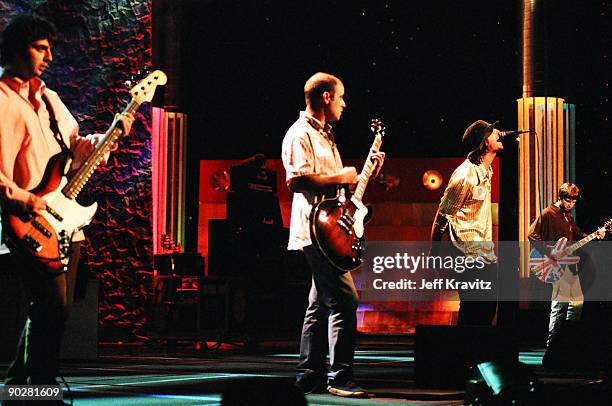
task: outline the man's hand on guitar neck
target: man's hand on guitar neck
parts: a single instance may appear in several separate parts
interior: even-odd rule
[[[115,120],[118,120],[120,124],[121,129],[122,129],[124,134],[126,135],[130,133],[132,125],[135,119],[134,115],[131,113],[125,113],[123,114],[116,114],[115,116]]]
[[[385,157],[385,152],[379,151],[372,149],[371,148],[370,153],[371,151],[370,158],[375,166],[373,174],[372,178],[376,178],[379,174],[381,169],[384,163]]]
[[[86,158],[93,152],[96,147],[104,138],[106,134],[98,133],[90,134],[84,137],[90,142],[82,143],[74,148],[73,152],[75,156],[73,160],[72,167],[76,169],[80,167]],[[118,123],[118,125],[126,135],[130,132],[135,118],[132,113],[125,113],[124,115],[116,114],[115,119]],[[109,159],[110,152],[117,150],[118,144],[115,142],[104,156],[100,163],[101,165],[105,165]]]

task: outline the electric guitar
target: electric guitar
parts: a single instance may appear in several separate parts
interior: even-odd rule
[[[363,262],[364,242],[364,224],[369,210],[362,201],[362,197],[375,166],[371,159],[372,150],[378,151],[384,135],[384,127],[382,122],[374,118],[371,123],[371,129],[375,136],[372,146],[360,175],[358,183],[352,196],[346,187],[339,187],[336,197],[324,199],[313,207],[310,218],[310,231],[313,244],[316,248],[334,267],[343,272],[354,270]]]
[[[7,232],[9,247],[29,256],[49,273],[60,273],[66,271],[71,252],[70,247],[73,234],[88,224],[97,210],[97,202],[86,207],[79,204],[75,199],[97,167],[116,142],[125,135],[117,125],[119,121],[116,118],[90,155],[72,177],[68,181],[66,174],[71,162],[68,152],[61,152],[51,157],[47,165],[41,182],[31,192],[47,201],[47,207],[41,214],[3,214],[3,224]],[[151,101],[158,85],[164,85],[168,79],[162,71],[157,70],[151,73],[130,90],[131,99],[122,114],[135,112],[142,103]]]
[[[576,251],[589,242],[596,238],[598,233],[602,230],[608,232],[612,232],[612,219],[608,219],[603,226],[570,246],[567,246],[568,239],[563,237],[558,240],[553,249],[553,252],[559,252],[558,260],[554,260],[541,253],[535,248],[531,250],[529,260],[529,267],[532,274],[545,283],[552,283],[558,281],[563,274],[567,266],[574,265],[580,261],[580,257],[571,255]]]

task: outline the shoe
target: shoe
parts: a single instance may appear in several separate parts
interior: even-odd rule
[[[364,389],[360,387],[353,381],[349,381],[341,385],[334,384],[330,384],[327,388],[327,390],[330,394],[343,397],[352,397],[359,398],[368,396],[368,392]]]
[[[295,385],[301,391],[305,394],[309,394],[326,393],[326,376],[319,374],[312,374],[308,375],[304,375],[296,380]]]

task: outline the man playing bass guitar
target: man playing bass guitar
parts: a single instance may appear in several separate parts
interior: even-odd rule
[[[282,158],[287,176],[287,185],[294,192],[290,225],[289,250],[303,250],[312,273],[312,282],[307,310],[304,319],[300,347],[297,384],[306,394],[325,390],[337,396],[362,397],[368,394],[354,383],[352,370],[356,329],[356,312],[358,304],[358,296],[350,272],[338,272],[313,246],[310,234],[310,216],[313,205],[321,195],[332,193],[340,185],[355,185],[359,179],[355,168],[343,166],[329,122],[339,120],[346,105],[344,98],[344,84],[336,77],[326,73],[317,73],[308,79],[304,87],[306,108],[285,135],[282,146]],[[385,154],[374,150],[370,157],[378,168],[382,167]],[[326,370],[326,357],[329,352],[330,370]],[[327,347],[329,329],[329,342]]]
[[[16,17],[5,27],[0,35],[0,55],[1,59],[0,80],[0,176],[0,204],[3,212],[30,218],[47,210],[47,201],[30,191],[40,184],[47,164],[52,156],[64,151],[71,153],[73,158],[71,169],[75,169],[94,149],[102,134],[92,134],[82,138],[78,133],[78,124],[56,93],[50,90],[40,78],[52,61],[52,48],[56,35],[54,25],[39,16],[24,14]],[[67,271],[54,274],[47,273],[43,265],[28,261],[12,252],[0,256],[0,272],[11,270],[19,272],[31,297],[31,304],[16,356],[6,375],[5,384],[31,384],[46,385],[55,384],[59,366],[59,354],[65,321],[72,303],[79,253],[79,243],[83,238],[82,233],[77,233],[72,241]],[[129,133],[135,117],[129,113],[119,118],[124,134]]]

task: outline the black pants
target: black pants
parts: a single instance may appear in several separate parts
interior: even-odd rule
[[[497,302],[495,292],[489,294],[486,292],[476,292],[459,290],[460,303],[457,325],[491,325],[495,316],[497,308]],[[492,282],[492,286],[495,286],[497,281],[497,272],[498,268],[497,264],[487,264],[483,269],[478,271],[482,274],[491,276],[491,278],[483,277]],[[469,272],[458,279],[465,281],[473,281],[478,276],[470,275]]]
[[[22,276],[23,285],[28,292],[30,300],[28,316],[20,338],[15,359],[10,365],[6,375],[5,384],[57,384],[56,378],[58,374],[60,349],[66,320],[73,303],[74,292],[80,249],[80,243],[72,243],[72,253],[67,272],[56,275],[51,275],[33,266],[24,266],[24,260],[11,254],[0,257],[0,269],[6,269],[10,267],[18,272]]]
[[[471,290],[458,290],[460,304],[457,323],[459,325],[491,325],[495,316],[497,308],[497,290],[498,263],[487,264],[481,269],[471,269],[457,274],[457,279],[466,282],[474,281],[478,279],[490,281],[492,289],[491,291],[470,289]],[[455,257],[464,257],[463,253],[453,245],[450,249],[450,254]]]

